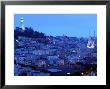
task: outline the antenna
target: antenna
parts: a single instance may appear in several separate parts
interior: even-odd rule
[[[89,31],[89,38],[90,36],[90,29]]]
[[[96,35],[95,30],[94,29],[94,39]]]

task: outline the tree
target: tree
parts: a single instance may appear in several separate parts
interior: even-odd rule
[[[17,36],[21,36],[33,38],[46,38],[45,34],[41,32],[35,31],[34,32],[33,28],[29,27],[25,27],[25,30],[23,31],[21,31],[22,29],[18,27],[16,27],[14,31],[14,37],[17,38],[19,37]]]

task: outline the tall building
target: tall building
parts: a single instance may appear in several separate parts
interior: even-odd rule
[[[20,22],[22,31],[24,31],[25,30],[24,25],[24,18],[22,18],[24,17],[20,18]]]

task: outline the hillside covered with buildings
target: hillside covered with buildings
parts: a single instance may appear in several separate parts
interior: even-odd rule
[[[88,37],[89,38],[79,37],[81,38],[75,37],[69,37],[64,35],[60,36],[48,36],[41,32],[35,31],[31,28],[26,27],[24,30],[21,28],[17,27],[14,31],[14,75],[17,76],[96,76],[97,74],[97,38],[92,36]]]

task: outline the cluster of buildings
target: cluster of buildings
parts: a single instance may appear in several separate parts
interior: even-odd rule
[[[88,43],[88,39],[86,38],[66,37],[68,36],[58,36],[54,37],[48,36],[42,40],[48,39],[50,41],[47,43],[43,42],[39,42],[37,38],[31,38],[20,36],[16,39],[14,40],[15,46],[14,52],[15,68],[15,75],[20,75],[22,73],[21,70],[25,72],[28,74],[26,75],[42,75],[44,74],[49,75],[49,73],[44,73],[37,70],[44,69],[48,70],[49,68],[54,69],[52,68],[62,69],[63,65],[66,68],[74,67],[75,64],[76,66],[78,62],[79,62],[86,65],[87,64],[97,64],[97,52],[96,43],[94,40],[94,48],[92,43],[92,49],[88,44],[89,42],[90,45],[90,40]],[[32,72],[33,70],[29,68],[27,68],[31,66],[31,67],[34,66],[35,68],[34,72]],[[29,73],[26,72],[27,70]]]

